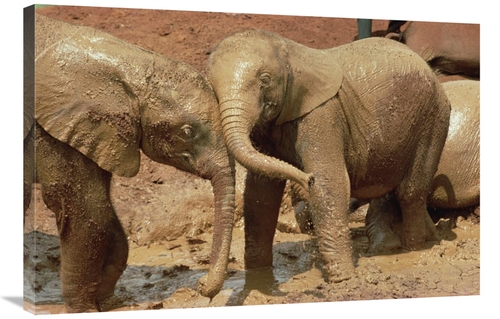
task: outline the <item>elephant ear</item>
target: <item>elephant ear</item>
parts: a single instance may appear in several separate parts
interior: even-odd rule
[[[71,51],[71,45],[58,50],[64,54],[57,54],[58,49],[47,52],[37,58],[35,75],[36,109],[35,114],[36,120],[51,136],[76,149],[92,160],[105,170],[118,175],[128,177],[136,175],[140,165],[140,119],[138,101],[126,83],[122,74],[110,64],[99,63],[88,58],[92,56],[88,52],[81,57],[78,52]],[[82,58],[85,63],[81,64]]]
[[[291,73],[287,90],[287,102],[288,108],[282,111],[276,123],[281,124],[288,121],[293,121],[305,115],[335,96],[338,92],[342,83],[343,75],[343,71],[340,65],[331,54],[324,50],[318,50],[306,47],[296,43],[294,48],[289,50],[289,62]]]

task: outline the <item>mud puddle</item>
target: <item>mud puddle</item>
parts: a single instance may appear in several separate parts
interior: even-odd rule
[[[211,244],[211,233],[206,233],[190,238],[182,237],[172,241],[163,241],[144,246],[131,247],[128,266],[117,285],[114,300],[107,305],[109,311],[205,307],[337,301],[469,295],[479,295],[479,224],[472,220],[460,217],[455,221],[441,221],[439,227],[450,239],[423,250],[368,257],[364,253],[368,243],[362,223],[356,222],[351,223],[351,235],[357,261],[357,276],[340,284],[327,284],[323,279],[321,260],[318,255],[316,238],[310,235],[277,231],[274,246],[274,269],[244,272],[243,261],[243,227],[235,228],[228,276],[222,291],[211,301],[196,292],[198,281],[207,271]],[[38,314],[65,313],[60,295],[58,237],[38,232],[25,234],[33,243],[35,236],[38,248],[35,255],[29,247],[25,247],[25,265],[37,270],[25,276],[25,309]]]

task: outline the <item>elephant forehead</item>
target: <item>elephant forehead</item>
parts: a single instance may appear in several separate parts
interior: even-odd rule
[[[220,98],[236,98],[239,90],[250,88],[252,86],[256,83],[256,76],[252,76],[249,72],[251,70],[255,70],[253,62],[243,59],[239,59],[229,64],[220,60],[221,64],[217,62],[211,66],[207,73],[216,94],[218,94],[219,102],[221,102]],[[224,97],[219,95],[224,91]],[[256,75],[258,73],[252,72]]]
[[[283,59],[286,52],[286,47],[283,39],[270,34],[257,32],[260,30],[249,30],[245,32],[231,36],[223,40],[212,53],[209,62],[215,64],[220,64],[227,67],[228,64],[244,66],[247,61],[247,66],[258,67],[258,64],[268,64],[270,60],[275,61]]]
[[[257,75],[258,65],[253,61],[242,59],[235,61],[234,68],[232,75],[232,79],[233,87],[242,88],[246,82],[251,81],[247,84],[255,83],[257,80]]]

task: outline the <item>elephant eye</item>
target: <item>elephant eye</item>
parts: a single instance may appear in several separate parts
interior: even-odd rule
[[[195,134],[193,127],[187,124],[186,124],[182,126],[180,131],[182,136],[182,137],[187,138],[192,138],[196,135]]]
[[[265,72],[260,75],[261,86],[267,87],[270,86],[271,82],[271,75],[269,73]]]
[[[186,151],[180,154],[181,158],[184,158],[182,159],[192,165],[194,160],[193,156],[192,155],[192,154]]]

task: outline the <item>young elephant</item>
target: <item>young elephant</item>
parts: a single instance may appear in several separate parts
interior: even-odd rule
[[[470,77],[479,78],[480,74],[480,29],[479,24],[446,23],[430,22],[410,22],[406,28],[402,33],[389,33],[386,37],[401,41],[418,54],[435,70],[439,73],[452,74],[460,74]]]
[[[352,277],[354,270],[347,218],[350,197],[365,198],[378,198],[394,190],[402,208],[405,231],[403,243],[406,248],[417,249],[436,231],[426,210],[426,195],[429,191],[448,129],[450,105],[442,88],[431,69],[417,54],[398,42],[381,38],[368,38],[328,50],[314,50],[266,31],[252,29],[238,32],[224,39],[211,54],[206,71],[218,99],[226,145],[235,159],[248,169],[244,199],[245,241],[245,264],[247,268],[272,267],[272,244],[286,178],[298,183],[309,197],[315,228],[329,281],[338,282]]]
[[[43,200],[56,216],[61,245],[61,274],[63,299],[69,312],[84,312],[100,310],[101,305],[113,294],[115,285],[125,268],[128,254],[127,240],[110,200],[110,181],[112,174],[129,177],[138,173],[140,162],[140,149],[151,159],[212,180],[215,204],[215,228],[210,270],[200,287],[202,294],[211,297],[221,289],[226,271],[233,223],[234,205],[234,167],[224,145],[215,95],[206,80],[189,65],[137,47],[95,29],[70,25],[36,14],[28,25],[34,21],[34,33],[26,32],[27,42],[35,41],[34,56],[28,58],[27,65],[34,59],[34,83],[26,83],[27,95],[25,100],[27,116],[25,147],[26,163],[32,163],[33,138],[36,152],[36,181],[41,184]],[[30,126],[29,114],[34,102],[35,118]],[[26,185],[31,181],[28,171]]]
[[[480,82],[472,80],[461,80],[442,83],[452,106],[449,131],[441,156],[437,171],[432,182],[431,192],[428,198],[428,206],[437,209],[459,209],[479,205],[480,191]],[[402,244],[393,231],[393,222],[399,214],[399,210],[393,196],[387,196],[371,202],[366,218],[366,228],[370,244],[368,252],[377,253],[399,248]]]

